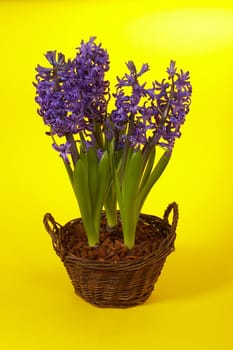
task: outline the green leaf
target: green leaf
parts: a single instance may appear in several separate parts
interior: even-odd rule
[[[92,217],[92,206],[89,189],[88,182],[88,171],[86,161],[86,156],[82,156],[77,162],[74,169],[73,178],[74,191],[78,202],[80,211],[86,232],[88,237],[88,241],[90,245],[95,245],[97,242],[97,234],[96,234]]]
[[[93,205],[94,211],[94,215],[95,227],[97,234],[99,233],[100,219],[104,201],[106,197],[109,186],[110,185],[111,177],[110,159],[108,151],[105,151],[102,156],[99,162],[97,174],[97,178],[96,179],[98,182],[96,197],[95,203]]]
[[[123,228],[124,240],[126,245],[130,248],[134,245],[135,239],[135,234],[136,226],[138,218],[136,210],[136,203],[142,171],[142,153],[139,151],[133,153],[131,157],[128,161],[125,170],[122,186],[122,198],[121,215]]]
[[[92,147],[86,152],[86,156],[87,164],[86,164],[88,171],[88,173],[86,181],[88,180],[88,184],[89,188],[90,198],[92,206],[92,212],[94,212],[94,208],[97,198],[98,175],[98,158],[96,148]]]
[[[115,152],[115,140],[114,138],[111,142],[106,139],[105,144],[109,152],[110,173],[111,179],[104,202],[104,207],[106,212],[107,222],[109,227],[113,227],[117,225],[117,212],[116,214],[117,205],[116,190],[114,182],[115,182],[115,178],[117,171],[117,164],[119,164],[119,160],[122,158],[118,156],[120,155],[118,154],[122,152]]]
[[[122,192],[123,198],[132,201],[130,198],[132,197],[136,197],[138,192],[138,188],[140,181],[142,169],[142,152],[138,151],[133,153],[132,154],[126,165],[123,181],[122,186]],[[129,192],[131,195],[129,197]]]
[[[155,156],[155,147],[153,147],[150,151],[149,156],[145,165],[145,167],[142,178],[140,186],[140,188],[143,188],[148,179],[150,175],[154,164]]]
[[[131,158],[132,155],[134,151],[135,150],[131,147],[127,146],[127,141],[126,144],[124,148],[121,153],[121,167],[120,172],[119,174],[121,183],[122,183],[127,166],[128,163]]]
[[[73,171],[70,165],[71,164],[68,164],[63,160],[65,167],[71,183],[71,184],[73,188]]]
[[[118,162],[116,162],[115,156],[114,145],[115,141],[114,138],[111,142],[110,147],[110,158],[111,170],[113,178],[114,185],[115,187],[116,195],[120,208],[122,205],[122,196],[120,183],[119,178],[120,160],[118,164]]]
[[[139,215],[145,200],[150,191],[156,182],[160,177],[165,169],[170,159],[171,155],[166,151],[165,152],[161,157],[159,161],[153,170],[145,183],[143,187],[141,187],[137,200],[137,215]]]

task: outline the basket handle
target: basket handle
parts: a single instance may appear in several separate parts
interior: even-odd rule
[[[53,243],[56,243],[58,238],[58,235],[60,231],[61,227],[61,225],[57,223],[53,217],[50,213],[46,213],[44,216],[43,222],[46,229],[50,236],[51,236]]]
[[[169,204],[164,213],[164,221],[165,221],[169,224],[168,218],[172,210],[173,210],[173,215],[171,227],[172,231],[175,232],[177,226],[178,218],[178,207],[177,203],[173,202],[174,203]]]

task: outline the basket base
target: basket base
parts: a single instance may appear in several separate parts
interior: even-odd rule
[[[143,304],[148,300],[152,293],[154,289],[153,287],[152,290],[147,292],[143,295],[142,294],[138,300],[134,297],[130,300],[125,301],[123,300],[113,300],[109,301],[105,299],[101,301],[96,301],[92,298],[88,299],[84,298],[83,295],[80,295],[79,291],[75,290],[75,294],[86,302],[96,307],[101,308],[115,308],[124,309],[133,307],[138,306]]]

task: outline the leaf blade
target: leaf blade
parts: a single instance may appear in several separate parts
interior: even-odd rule
[[[81,215],[85,228],[88,239],[89,245],[95,245],[97,242],[97,237],[93,223],[92,216],[92,207],[88,183],[88,170],[86,166],[86,162],[85,157],[80,158],[76,164],[74,168],[73,176],[73,180],[74,190],[78,203]]]
[[[139,215],[142,208],[144,202],[147,196],[154,185],[158,180],[162,174],[168,164],[171,157],[171,154],[166,151],[163,154],[155,167],[148,178],[148,179],[144,185],[144,186],[140,191],[138,195],[137,202],[137,211],[138,215]]]
[[[136,202],[142,171],[142,153],[139,151],[132,153],[131,157],[128,161],[125,170],[122,186],[122,202],[121,215],[123,228],[124,240],[126,245],[131,249],[135,242],[135,234],[136,226],[138,218],[136,210]]]

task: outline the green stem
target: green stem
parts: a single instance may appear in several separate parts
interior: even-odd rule
[[[95,124],[95,129],[94,134],[98,147],[99,148],[103,149],[104,148],[104,144],[103,135],[100,124],[98,123]]]
[[[127,137],[125,143],[122,157],[122,161],[120,175],[120,179],[121,183],[122,183],[125,171],[125,169],[128,157],[129,149],[130,149],[129,136],[132,136],[134,133],[135,128],[134,121],[134,115],[135,114],[131,113],[129,119],[129,126],[127,134]]]
[[[71,156],[73,163],[74,167],[77,162],[79,158],[79,156],[77,148],[76,143],[72,134],[68,133],[64,136],[66,136],[66,140],[71,144]]]
[[[111,184],[108,192],[104,202],[104,205],[106,213],[108,225],[111,228],[117,226],[117,216],[116,211],[117,203],[115,189],[113,184]]]

